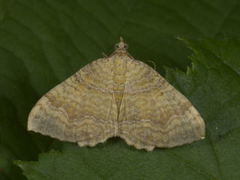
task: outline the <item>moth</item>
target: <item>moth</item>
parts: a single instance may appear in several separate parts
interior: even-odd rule
[[[28,130],[34,131],[63,141],[76,142],[80,146],[94,146],[99,143],[104,142],[111,137],[120,137],[124,139],[128,145],[132,145],[138,149],[143,149],[150,151],[157,147],[169,148],[190,143],[205,138],[205,125],[204,121],[189,100],[171,85],[157,72],[152,68],[146,64],[133,58],[127,51],[127,46],[121,38],[114,51],[110,56],[98,59],[80,69],[79,71],[52,89],[39,100],[30,112],[28,120]]]

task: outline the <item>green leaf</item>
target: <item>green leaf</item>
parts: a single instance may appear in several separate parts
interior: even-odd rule
[[[159,72],[164,73],[163,66],[180,69],[184,72],[191,61],[186,57],[192,53],[184,44],[178,41],[176,37],[184,37],[191,39],[225,37],[239,37],[240,23],[240,7],[238,1],[230,1],[220,0],[214,1],[170,0],[166,1],[162,0],[135,1],[129,0],[101,0],[73,0],[69,1],[61,0],[0,0],[0,179],[24,179],[12,162],[13,160],[36,161],[39,153],[50,150],[53,139],[26,131],[27,116],[33,105],[44,93],[88,63],[97,58],[101,57],[102,52],[109,54],[113,50],[113,46],[122,35],[129,45],[129,50],[134,57],[152,65],[148,60],[153,60]],[[198,176],[198,179],[217,178],[227,179],[231,176],[236,179],[239,174],[236,169],[238,160],[237,144],[230,150],[225,153],[219,151],[219,143],[227,144],[236,143],[238,114],[237,109],[238,92],[236,87],[232,85],[238,81],[239,69],[238,40],[226,40],[220,41],[210,40],[199,43],[190,43],[198,58],[193,57],[194,69],[189,69],[187,75],[179,71],[168,70],[167,76],[172,83],[185,94],[186,94],[206,118],[209,139],[192,145],[171,150],[158,150],[151,153],[147,153],[130,148],[119,140],[114,140],[94,148],[79,148],[75,146],[63,143],[63,147],[57,147],[62,153],[53,153],[54,157],[64,164],[61,160],[73,151],[77,155],[84,158],[84,162],[75,166],[85,173],[81,174],[75,172],[76,176],[82,176],[91,178],[100,177],[114,177],[138,178],[151,177],[158,179],[164,178],[177,179],[186,179]],[[41,162],[31,164],[25,163],[21,167],[25,168],[25,174],[34,169],[45,160],[51,159],[51,153],[39,157]],[[220,81],[209,82],[208,75],[213,68],[221,69],[221,73],[217,71],[209,77]],[[206,81],[213,84],[209,87],[194,89]],[[103,161],[98,164],[93,162],[99,158]],[[215,145],[220,137],[224,139]],[[115,170],[109,170],[109,166],[113,166]],[[225,138],[225,134],[229,134],[230,138]],[[61,175],[62,169],[56,169]],[[229,166],[221,167],[221,163]],[[216,62],[222,62],[222,67]],[[223,94],[229,91],[233,94]],[[208,99],[208,104],[202,101]],[[167,163],[161,166],[161,161]],[[66,170],[71,171],[71,165]],[[223,153],[223,160],[219,157]],[[210,141],[215,146],[210,146]],[[215,92],[209,95],[209,91]],[[90,163],[86,165],[85,161]],[[227,107],[228,111],[224,111]]]
[[[192,67],[188,69],[187,74],[181,71],[167,70],[167,78],[178,89],[189,98],[202,115],[207,125],[207,139],[192,144],[170,149],[157,149],[151,152],[140,151],[128,146],[119,139],[113,139],[105,143],[92,148],[80,148],[75,145],[64,143],[60,149],[62,149],[60,153],[52,152],[41,154],[38,162],[18,162],[18,165],[24,170],[24,174],[30,179],[95,179],[185,179],[194,179],[198,180],[205,179],[238,179],[240,175],[238,168],[240,167],[240,118],[240,76],[239,72],[240,64],[240,40],[224,39],[224,40],[186,41],[195,53],[190,57],[193,63]],[[231,53],[231,57],[227,56]]]

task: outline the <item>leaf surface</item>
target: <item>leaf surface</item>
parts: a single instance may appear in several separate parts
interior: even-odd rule
[[[179,179],[237,179],[240,175],[238,168],[240,165],[240,144],[239,140],[240,136],[240,103],[240,76],[236,71],[240,66],[238,59],[231,59],[235,64],[234,68],[230,67],[231,63],[224,55],[230,51],[235,50],[235,57],[239,57],[240,47],[236,40],[227,40],[207,40],[199,42],[191,41],[186,42],[193,49],[194,53],[191,57],[193,63],[192,67],[188,69],[187,73],[170,69],[167,70],[167,79],[178,89],[189,98],[201,114],[207,125],[207,136],[205,140],[179,147],[170,149],[157,149],[151,152],[140,151],[128,146],[119,139],[113,139],[101,145],[91,148],[79,148],[78,146],[66,143],[61,146],[61,153],[51,152],[40,155],[38,162],[31,163],[25,162],[18,162],[19,166],[24,170],[24,174],[30,179],[58,179],[62,177],[64,179],[131,179]]]

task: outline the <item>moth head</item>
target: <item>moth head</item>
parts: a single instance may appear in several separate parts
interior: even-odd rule
[[[128,48],[128,46],[124,41],[122,37],[120,37],[120,42],[116,44],[115,45],[115,50],[120,51],[124,50],[125,52]]]

